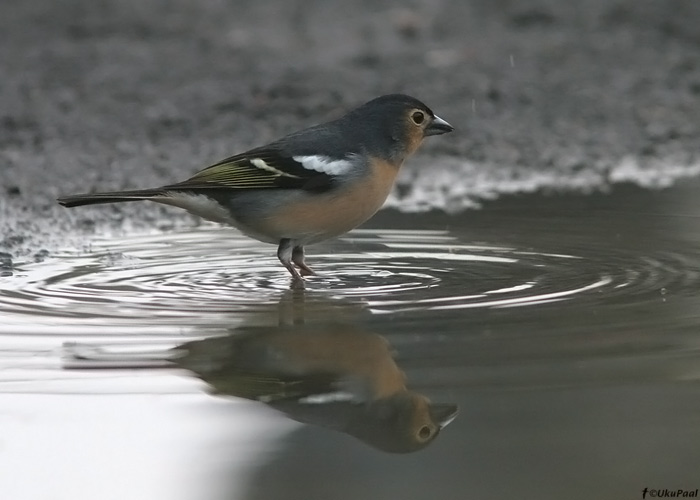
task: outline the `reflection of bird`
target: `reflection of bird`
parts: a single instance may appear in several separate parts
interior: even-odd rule
[[[275,327],[254,327],[227,337],[211,338],[187,343],[180,347],[183,354],[175,363],[194,372],[217,392],[261,401],[299,421],[334,429],[354,436],[371,445],[384,451],[400,453],[419,450],[428,445],[457,414],[457,406],[432,404],[426,397],[407,388],[404,374],[393,360],[388,343],[381,337],[351,324],[327,322],[313,325],[295,325]]]
[[[384,338],[361,327],[357,318],[362,310],[361,303],[342,300],[326,300],[299,288],[286,291],[274,312],[261,310],[249,317],[250,325],[269,325],[271,320],[278,326],[243,326],[231,331],[229,335],[188,342],[170,350],[135,351],[73,343],[64,345],[64,367],[73,369],[150,368],[179,366],[192,372],[208,384],[213,392],[260,401],[301,422],[322,426],[349,434],[376,448],[390,452],[402,453],[420,450],[433,441],[442,429],[454,419],[458,410],[456,405],[431,403],[428,398],[407,388],[405,375],[393,359],[390,346]]]
[[[182,208],[207,219],[232,225],[252,237],[264,242],[278,244],[278,258],[295,278],[301,277],[295,265],[305,274],[314,274],[304,261],[304,246],[343,234],[364,222],[378,210],[387,198],[399,169],[405,159],[415,151],[426,136],[442,134],[454,130],[447,122],[439,118],[423,103],[412,97],[397,94],[379,97],[335,120],[288,135],[272,143],[223,160],[199,172],[189,179],[182,182],[153,189],[75,195],[59,198],[58,202],[67,207],[139,200],[149,200]]]

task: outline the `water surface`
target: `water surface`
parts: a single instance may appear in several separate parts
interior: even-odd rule
[[[0,278],[0,487],[11,498],[482,498],[639,498],[643,488],[699,488],[700,440],[700,206],[692,183],[660,192],[621,187],[603,196],[516,196],[460,215],[382,213],[367,227],[339,240],[310,248],[308,261],[321,274],[308,280],[304,290],[290,290],[290,279],[274,257],[274,249],[212,225],[188,231],[93,241],[88,252],[64,251],[39,262],[18,263]]]

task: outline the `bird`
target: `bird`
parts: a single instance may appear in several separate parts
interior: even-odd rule
[[[406,159],[415,152],[426,137],[452,132],[454,128],[418,99],[404,94],[390,94],[375,98],[334,120],[291,133],[270,143],[221,160],[199,171],[187,180],[155,188],[123,191],[88,193],[61,197],[56,201],[65,207],[146,200],[182,208],[205,219],[233,226],[249,237],[278,246],[277,257],[295,281],[316,273],[305,263],[304,246],[342,235],[365,222],[381,208],[391,191],[400,168]]]

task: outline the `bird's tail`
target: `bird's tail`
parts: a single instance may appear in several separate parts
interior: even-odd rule
[[[145,200],[151,199],[164,194],[162,189],[146,189],[144,190],[122,191],[73,195],[58,198],[58,203],[65,207],[73,207],[86,205],[112,203]]]

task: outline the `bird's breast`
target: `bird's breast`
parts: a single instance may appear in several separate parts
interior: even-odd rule
[[[390,193],[399,169],[396,165],[382,161],[372,163],[367,175],[352,181],[347,185],[323,194],[307,194],[268,215],[263,222],[261,229],[270,234],[276,234],[283,238],[298,240],[300,244],[312,243],[343,234],[363,223],[378,211]]]

